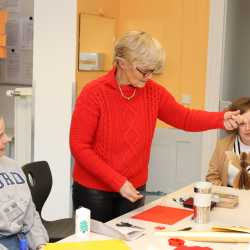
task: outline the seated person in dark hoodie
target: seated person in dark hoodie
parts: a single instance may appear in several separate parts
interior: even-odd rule
[[[0,249],[4,247],[13,250],[19,250],[19,241],[20,237],[27,239],[27,244],[29,249],[34,250],[42,249],[43,245],[48,242],[48,235],[41,221],[38,213],[32,200],[31,194],[28,185],[27,185],[25,176],[21,169],[15,161],[3,155],[6,146],[10,140],[5,133],[5,124],[3,119],[0,115]]]

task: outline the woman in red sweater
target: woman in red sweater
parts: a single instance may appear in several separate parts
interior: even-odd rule
[[[157,118],[174,127],[188,131],[201,131],[219,128],[225,128],[229,130],[236,128],[241,118],[238,111],[232,112],[210,112],[189,109],[177,103],[172,95],[163,87],[151,79],[153,73],[158,72],[163,68],[164,58],[164,52],[158,41],[145,32],[131,31],[122,36],[115,45],[114,54],[114,65],[113,69],[101,77],[88,83],[83,89],[77,100],[71,123],[70,138],[71,151],[75,161],[73,175],[74,182],[73,187],[73,201],[74,209],[83,206],[91,209],[91,217],[101,221],[107,221],[144,204],[144,199],[140,192],[144,190],[148,175],[148,166],[151,145]]]

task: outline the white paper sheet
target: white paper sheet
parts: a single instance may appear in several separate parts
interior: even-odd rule
[[[26,17],[22,19],[22,27],[21,44],[21,48],[26,49],[32,49],[33,45],[33,17],[29,16],[31,17]]]
[[[21,66],[20,68],[21,64],[20,50],[19,50],[15,48],[8,48],[7,51],[7,57],[5,71],[5,77],[6,82],[20,82]]]
[[[9,11],[20,12],[21,8],[21,0],[6,0],[8,1],[4,1],[4,8]]]
[[[7,38],[7,46],[10,47],[18,47],[20,42],[20,24],[17,20],[9,20],[6,26]]]
[[[32,50],[22,50],[21,53],[21,73],[20,77],[21,77],[20,81],[26,84],[32,83],[33,67],[33,55]]]

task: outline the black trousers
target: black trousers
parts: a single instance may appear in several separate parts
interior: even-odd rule
[[[87,208],[91,210],[91,218],[104,222],[108,221],[119,216],[139,207],[143,206],[145,199],[143,198],[133,203],[126,199],[122,197],[119,193],[115,192],[108,192],[92,189],[87,188],[81,185],[74,181],[73,186],[73,206],[74,210],[82,206]],[[139,191],[145,191],[146,185],[136,189]]]

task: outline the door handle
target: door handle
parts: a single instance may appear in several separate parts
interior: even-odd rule
[[[29,90],[25,91],[24,89],[20,90],[16,89],[14,90],[8,90],[6,91],[6,95],[9,97],[21,97],[21,96],[23,97],[28,96],[32,96],[32,91]]]
[[[12,90],[8,90],[7,89],[6,94],[8,97],[12,97],[21,96],[20,91]]]

